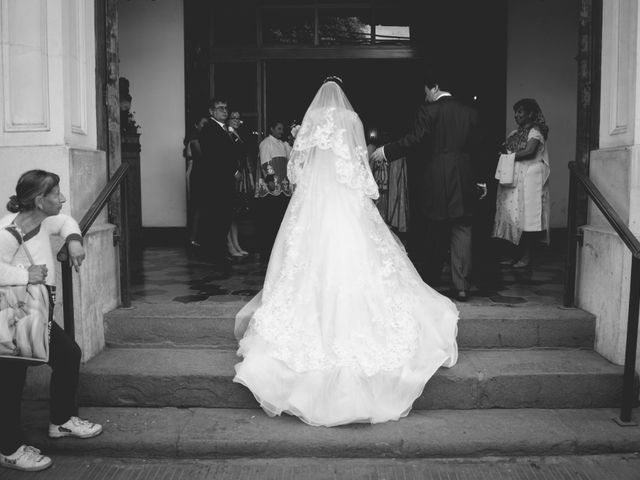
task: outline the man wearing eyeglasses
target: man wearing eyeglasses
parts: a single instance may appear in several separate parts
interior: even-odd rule
[[[226,122],[228,115],[227,101],[221,98],[212,98],[209,103],[210,120],[201,132],[201,146],[203,162],[199,165],[199,170],[192,172],[192,178],[196,181],[201,183],[201,191],[206,192],[202,199],[196,200],[201,203],[202,215],[201,226],[202,238],[199,242],[205,249],[205,253],[213,261],[227,263],[226,237],[232,220],[232,200],[235,193],[235,176],[238,164],[237,153],[233,140],[229,136]]]

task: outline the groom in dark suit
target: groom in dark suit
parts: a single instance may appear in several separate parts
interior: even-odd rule
[[[413,130],[398,140],[377,149],[372,155],[372,160],[376,161],[397,159],[416,149],[418,157],[414,163],[421,167],[418,172],[421,189],[417,193],[419,213],[427,220],[427,267],[423,275],[428,284],[436,286],[439,282],[447,249],[451,251],[452,280],[455,288],[454,295],[459,301],[466,301],[469,295],[471,266],[471,242],[472,238],[471,219],[475,202],[486,195],[486,185],[481,177],[479,158],[474,158],[479,150],[479,134],[478,115],[476,110],[458,101],[448,92],[441,89],[441,79],[428,73],[425,78],[426,103],[420,107],[415,120]]]
[[[209,103],[209,109],[210,117],[208,123],[203,127],[200,138],[202,160],[199,171],[193,171],[191,176],[195,181],[202,182],[202,191],[207,193],[199,200],[202,211],[201,228],[205,236],[203,244],[207,250],[208,255],[212,260],[225,262],[227,257],[226,238],[231,225],[233,200],[235,193],[235,177],[238,173],[237,150],[228,130],[226,123],[228,112],[227,102],[219,98],[212,98]]]

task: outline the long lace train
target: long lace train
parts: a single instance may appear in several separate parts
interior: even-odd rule
[[[374,204],[361,189],[355,189],[340,181],[335,155],[331,149],[317,149],[307,161],[275,242],[262,292],[248,303],[236,316],[236,337],[241,338],[238,353],[244,358],[236,367],[235,381],[248,387],[266,412],[275,416],[287,411],[309,424],[331,426],[355,422],[384,422],[405,416],[431,376],[442,366],[451,367],[457,360],[456,340],[458,313],[453,303],[423,283],[401,245],[386,226]]]

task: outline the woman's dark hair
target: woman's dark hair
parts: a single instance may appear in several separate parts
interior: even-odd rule
[[[549,128],[546,124],[546,121],[539,105],[535,99],[531,98],[524,98],[517,101],[513,106],[513,111],[515,112],[521,108],[527,113],[530,114],[533,125],[539,129],[546,140],[548,136]]]
[[[329,75],[331,76],[327,76],[323,81],[323,85],[325,83],[332,82],[330,81],[337,83],[342,89],[343,85],[343,82],[341,78],[337,76],[333,75]]]
[[[54,173],[41,170],[31,170],[22,174],[17,183],[16,188],[16,195],[12,195],[9,200],[6,207],[10,212],[15,213],[33,210],[36,207],[35,202],[36,196],[49,194],[55,187],[59,185],[60,180],[59,176]]]
[[[513,112],[517,111],[521,106],[526,113],[533,114],[537,114],[542,112],[536,100],[532,98],[524,98],[517,101],[513,106]]]
[[[276,118],[277,119],[272,119],[268,124],[269,132],[279,124],[281,124],[285,127],[285,123],[281,120]]]

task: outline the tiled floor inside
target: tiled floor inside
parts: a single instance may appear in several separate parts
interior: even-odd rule
[[[216,302],[247,301],[261,289],[267,267],[251,256],[232,263],[231,267],[224,269],[207,262],[190,258],[185,249],[180,247],[150,247],[144,249],[141,256],[134,264],[132,270],[132,301],[146,303],[171,303]],[[550,249],[542,248],[537,252],[535,265],[522,269],[516,269],[510,266],[495,265],[493,280],[480,288],[473,286],[469,303],[481,305],[504,304],[518,305],[527,304],[558,304],[562,303],[564,262],[563,254]],[[446,282],[446,268],[442,278]]]

